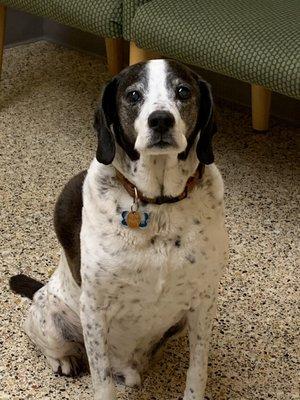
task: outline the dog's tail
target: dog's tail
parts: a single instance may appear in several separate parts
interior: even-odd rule
[[[33,299],[34,294],[40,289],[44,286],[44,284],[38,281],[23,274],[19,274],[19,275],[12,276],[9,281],[9,285],[11,290],[16,293],[26,297],[30,299]]]

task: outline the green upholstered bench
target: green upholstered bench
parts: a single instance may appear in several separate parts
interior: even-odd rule
[[[300,31],[299,27],[300,5],[299,0],[162,0],[0,0],[0,69],[2,62],[6,6],[13,7],[50,18],[64,24],[106,37],[106,44],[109,68],[112,74],[117,74],[122,67],[122,37],[131,41],[130,64],[141,61],[153,56],[151,51],[248,82],[252,87],[252,105],[253,127],[259,130],[267,130],[271,95],[272,90],[296,98],[300,98]]]
[[[121,54],[123,54],[122,45],[122,7],[122,0],[0,0],[0,67],[1,69],[5,27],[5,17],[6,7],[11,7],[54,20],[60,23],[86,31],[106,38],[106,46],[109,70],[112,74],[116,74],[123,68]]]
[[[268,119],[271,95],[272,90],[299,99],[300,93],[300,0],[180,0],[124,0],[125,15],[123,36],[132,42],[131,47],[131,63],[137,62],[148,57],[148,50],[194,65],[245,81],[252,85],[252,103],[253,125],[255,129],[266,130],[268,126]]]

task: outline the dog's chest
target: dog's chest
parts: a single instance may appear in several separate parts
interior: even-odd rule
[[[170,210],[155,212],[151,212],[149,227],[145,230],[132,230],[121,226],[118,215],[114,213],[109,213],[108,209],[98,214],[97,219],[93,218],[90,207],[84,208],[82,231],[81,235],[82,267],[83,279],[87,278],[101,295],[100,301],[111,307],[112,314],[121,312],[118,308],[122,305],[122,313],[126,312],[127,306],[134,314],[143,309],[149,313],[151,306],[154,310],[164,309],[180,311],[189,309],[193,300],[197,298],[202,287],[206,285],[215,270],[217,250],[214,241],[215,230],[212,224],[200,220],[201,216],[191,202],[189,212],[183,207],[174,207]]]
[[[203,224],[198,219],[199,215],[179,210],[177,212],[150,216],[151,220],[148,231],[132,231],[117,225],[104,223],[108,216],[103,214],[102,224],[96,226],[87,215],[83,215],[82,246],[82,264],[83,274],[89,274],[88,279],[91,285],[89,291],[96,293],[99,306],[105,308],[110,327],[109,340],[115,359],[133,359],[143,368],[150,353],[166,332],[184,318],[189,310],[198,306],[202,297],[212,290],[217,278],[221,264],[214,243],[214,230]],[[119,363],[113,361],[114,365]]]
[[[134,355],[136,348],[142,348],[145,352],[153,346],[169,328],[177,323],[193,305],[193,302],[198,300],[200,289],[201,270],[204,276],[204,265],[195,259],[199,256],[197,249],[196,242],[191,235],[186,235],[184,231],[180,235],[175,233],[150,235],[144,231],[133,232],[120,226],[121,232],[117,229],[115,233],[106,229],[92,232],[83,239],[82,260],[86,266],[85,271],[89,270],[91,274],[90,279],[93,284],[92,290],[102,294],[98,298],[99,303],[107,309],[107,315],[110,325],[110,342],[117,350],[118,354],[126,349]],[[135,236],[143,235],[143,240]]]
[[[208,199],[195,190],[192,197],[174,205],[151,206],[145,209],[150,215],[149,226],[144,230],[134,230],[121,226],[120,219],[122,210],[129,210],[133,200],[127,195],[122,195],[118,189],[111,186],[107,194],[103,189],[100,196],[95,182],[86,181],[84,189],[84,206],[82,216],[81,243],[81,260],[82,290],[95,300],[99,308],[105,309],[110,329],[109,340],[117,358],[129,358],[133,355],[140,360],[138,349],[143,349],[144,353],[151,350],[169,328],[176,324],[186,316],[187,311],[198,306],[205,296],[215,296],[216,286],[224,260],[224,252],[226,245],[223,215],[223,203],[218,199]]]

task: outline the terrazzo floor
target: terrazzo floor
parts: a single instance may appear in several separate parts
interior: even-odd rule
[[[0,108],[0,177],[1,219],[0,320],[0,399],[91,399],[91,380],[88,374],[77,379],[56,377],[52,374],[43,357],[33,346],[22,331],[21,324],[30,302],[10,293],[7,283],[10,276],[16,273],[23,272],[44,281],[58,261],[59,249],[52,226],[52,213],[55,200],[66,180],[88,165],[93,156],[96,142],[92,128],[93,112],[103,82],[109,78],[103,59],[43,42],[5,50]],[[297,217],[299,194],[299,169],[297,163],[296,129],[291,125],[272,119],[270,133],[266,135],[252,133],[248,110],[235,108],[221,103],[218,107],[219,133],[215,140],[216,159],[224,177],[226,189],[226,214],[230,237],[230,263],[221,284],[217,318],[214,325],[210,355],[207,397],[211,400],[299,400],[299,266],[297,262],[296,244],[299,232]],[[183,393],[185,373],[188,364],[187,341],[183,338],[168,343],[161,358],[152,365],[141,389],[127,389],[118,385],[118,400],[178,400]]]

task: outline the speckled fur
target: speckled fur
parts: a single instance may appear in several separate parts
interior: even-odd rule
[[[83,358],[83,342],[88,356],[96,400],[112,400],[116,398],[113,383],[113,375],[123,375],[127,386],[140,385],[140,372],[146,367],[151,351],[169,328],[186,317],[189,331],[190,357],[184,400],[203,400],[205,391],[209,340],[219,280],[227,259],[227,237],[224,225],[223,194],[223,182],[217,167],[213,164],[206,166],[204,175],[200,183],[185,200],[172,204],[142,206],[150,215],[150,223],[146,230],[129,230],[120,225],[120,210],[129,210],[133,201],[115,178],[115,166],[147,196],[174,195],[181,192],[187,179],[196,169],[198,162],[194,143],[186,160],[180,161],[174,151],[158,154],[150,154],[139,147],[140,157],[139,161],[131,162],[125,152],[118,147],[113,165],[104,166],[93,159],[84,182],[81,239],[81,269],[82,287],[75,283],[63,253],[58,268],[46,286],[36,293],[25,327],[28,334],[44,353],[53,369],[69,375],[75,359]],[[73,338],[65,333],[66,326],[72,326]],[[138,132],[137,138],[144,133]]]

